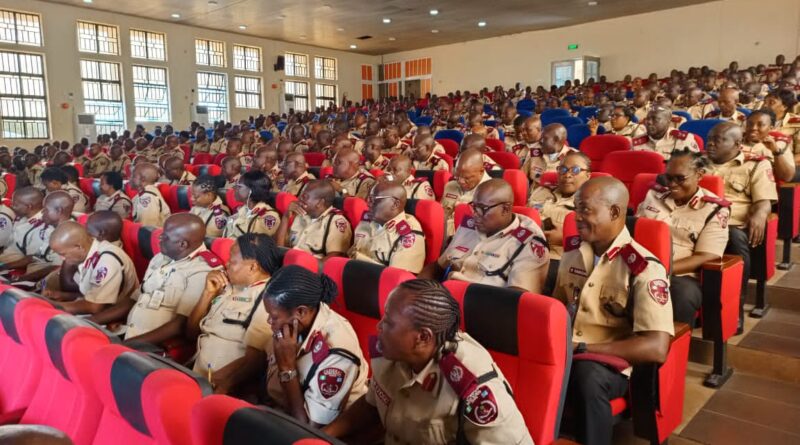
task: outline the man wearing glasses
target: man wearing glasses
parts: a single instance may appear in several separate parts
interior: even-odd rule
[[[495,286],[512,288],[541,294],[548,269],[549,253],[544,235],[534,221],[527,217],[513,213],[513,192],[511,186],[502,179],[491,179],[478,186],[470,205],[474,214],[464,218],[447,248],[437,261],[428,265],[420,274],[419,278],[442,279],[454,279]]]
[[[695,152],[699,151],[699,147],[693,135],[687,132],[678,130],[670,129],[672,122],[672,112],[670,108],[656,105],[649,112],[645,120],[645,124],[648,134],[632,139],[632,150],[640,150],[653,151],[662,155],[667,162],[671,153],[675,150],[680,150],[687,149]]]

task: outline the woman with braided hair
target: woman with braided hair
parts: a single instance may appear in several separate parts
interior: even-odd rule
[[[277,406],[298,420],[317,426],[329,424],[350,404],[365,394],[367,390],[368,366],[360,348],[357,336],[349,322],[331,309],[329,305],[338,293],[336,285],[328,276],[315,274],[299,266],[292,265],[281,268],[261,295],[266,309],[268,323],[273,333],[272,351],[269,355],[267,377],[267,390],[271,404]]]
[[[416,279],[401,283],[392,292],[387,300],[384,315],[378,325],[378,336],[370,342],[371,365],[373,373],[368,393],[323,430],[334,437],[373,437],[381,423],[385,430],[385,443],[438,444],[534,444],[510,392],[508,384],[487,350],[466,333],[460,331],[460,306],[443,285],[434,280]]]
[[[194,182],[191,186],[191,192],[193,204],[190,213],[197,215],[203,220],[206,226],[206,237],[221,237],[230,215],[230,210],[223,203],[221,199],[217,194],[217,190],[224,184],[224,180],[221,176],[201,175]]]

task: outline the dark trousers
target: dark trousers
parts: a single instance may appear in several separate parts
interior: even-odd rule
[[[729,226],[729,240],[724,253],[738,255],[742,257],[744,265],[743,270],[742,285],[740,299],[740,324],[743,318],[743,311],[745,297],[750,274],[751,261],[749,241],[747,232],[740,228]]]
[[[551,259],[549,265],[549,267],[545,283],[541,293],[544,295],[553,295],[554,290],[558,272],[560,261]]]
[[[670,276],[670,294],[672,298],[673,318],[676,321],[685,323],[693,328],[696,314],[702,303],[702,289],[698,280],[690,276]]]
[[[590,361],[573,361],[567,395],[567,410],[573,413],[575,422],[575,432],[577,441],[586,445],[606,445],[611,444],[613,425],[613,419],[611,411],[610,400],[623,396],[627,393],[629,382],[626,376],[599,363]]]

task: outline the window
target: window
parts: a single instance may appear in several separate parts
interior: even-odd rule
[[[332,58],[320,57],[315,57],[315,76],[317,79],[332,80],[337,80],[336,59]]]
[[[117,27],[97,24],[93,23],[77,21],[78,31],[78,35],[79,51],[98,54],[119,55],[119,40]]]
[[[259,48],[240,45],[233,45],[233,53],[234,69],[240,70],[260,72],[261,70],[261,54]]]
[[[0,55],[0,117],[2,121],[2,139],[49,139],[48,128],[48,110],[44,76],[43,57],[39,55],[2,51]]]
[[[235,103],[237,108],[242,108],[261,109],[261,79],[256,77],[234,76],[235,86]]]
[[[132,29],[130,30],[131,52],[131,57],[136,58],[162,61],[166,60],[165,50],[166,44],[166,35],[161,33]]]
[[[309,106],[308,101],[308,83],[303,82],[285,81],[286,94],[294,94],[294,111],[307,111]]]
[[[225,43],[220,41],[196,39],[196,61],[197,65],[211,66],[216,67],[225,67]]]
[[[39,15],[22,13],[6,10],[0,10],[0,41],[10,43],[23,45],[42,46],[42,41],[40,19]]]
[[[308,77],[308,56],[306,55],[290,53],[285,53],[285,72],[287,76]]]
[[[316,84],[315,89],[315,106],[321,109],[326,109],[331,101],[336,105],[337,100],[336,89],[336,85],[324,84]]]
[[[138,122],[170,122],[169,97],[169,91],[167,81],[167,68],[141,66],[133,65],[133,79],[135,110],[135,120]]]
[[[120,64],[116,63],[86,60],[81,60],[80,63],[85,112],[94,114],[98,134],[107,134],[113,131],[122,132],[125,127],[125,121],[124,102],[122,93]]]
[[[205,106],[208,108],[210,121],[226,121],[228,110],[227,102],[228,98],[226,74],[203,72],[197,72],[198,90],[198,105]]]

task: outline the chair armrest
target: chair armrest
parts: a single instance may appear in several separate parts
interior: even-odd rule
[[[796,237],[800,232],[800,183],[784,183],[779,185],[778,190],[778,201],[777,208],[779,220],[778,229],[778,238],[785,239]]]
[[[701,275],[703,299],[702,304],[703,328],[703,336],[704,340],[725,341],[736,333],[738,318],[738,310],[744,264],[740,256],[733,255],[724,255],[720,260],[706,262],[701,268]]]

